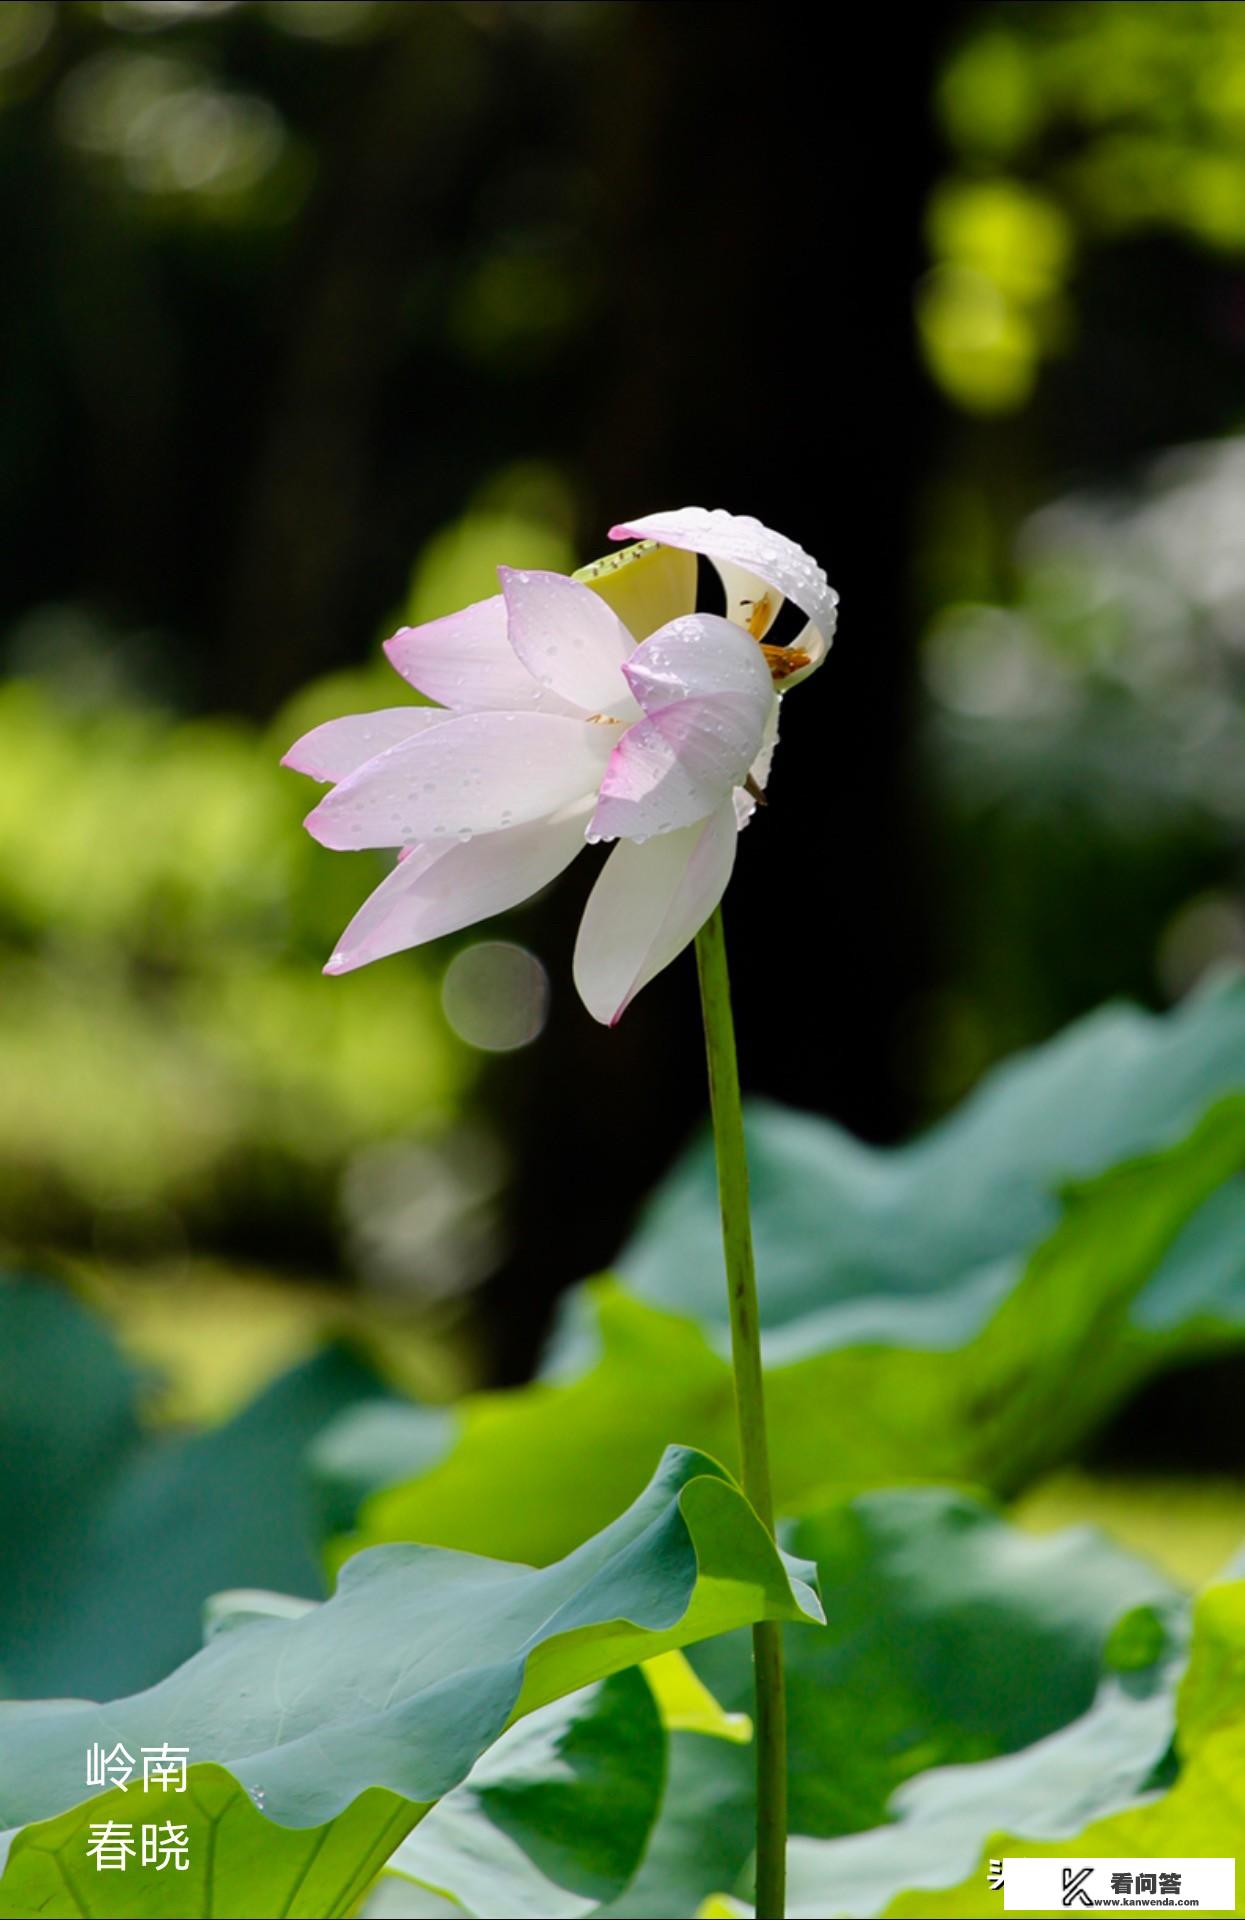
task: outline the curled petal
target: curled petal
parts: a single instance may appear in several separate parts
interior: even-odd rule
[[[719,510],[691,507],[650,515],[612,527],[612,539],[653,539],[676,548],[704,554],[722,570],[729,598],[747,597],[744,583],[730,569],[741,570],[797,604],[809,623],[792,645],[808,655],[807,664],[790,673],[783,685],[791,686],[819,666],[831,642],[836,622],[837,597],[817,563],[794,541],[769,529],[751,516],[738,516]]]
[[[517,571],[502,567],[498,569],[508,615],[509,644],[535,682],[585,714],[634,713],[634,704],[622,674],[622,665],[636,645],[631,633],[598,593],[560,574],[541,571]]]
[[[734,805],[728,797],[708,820],[641,845],[624,841],[609,856],[586,905],[575,950],[574,971],[577,988],[589,1012],[602,1024],[614,1025],[636,994],[684,949],[717,906],[729,881],[738,840]]]
[[[432,842],[415,847],[371,894],[347,928],[324,972],[342,974],[401,950],[423,944],[514,907],[549,883],[571,862],[584,845],[585,805],[554,821],[545,820],[480,837],[465,845]]]
[[[448,718],[443,709],[409,705],[330,720],[304,734],[287,752],[280,763],[323,782],[339,782],[390,747]]]
[[[463,711],[517,711],[537,709],[554,713],[575,711],[533,677],[517,656],[508,638],[508,620],[504,597],[496,595],[443,618],[397,631],[385,644],[386,654],[398,673],[425,696],[452,710]]]
[[[554,713],[488,713],[450,714],[438,725],[383,752],[331,791],[305,821],[310,833],[324,845],[343,850],[404,845],[416,841],[452,839],[516,826],[554,813],[596,791],[606,761],[612,729]]]

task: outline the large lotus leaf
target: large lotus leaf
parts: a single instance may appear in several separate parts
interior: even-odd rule
[[[997,1755],[1002,1770],[1064,1739],[1088,1767],[1144,1778],[1170,1739],[1174,1709],[1169,1677],[1179,1658],[1179,1633],[1154,1626],[1178,1605],[1175,1591],[1152,1569],[1085,1528],[1039,1539],[1024,1534],[983,1503],[960,1492],[924,1489],[871,1494],[796,1526],[791,1544],[817,1562],[828,1617],[825,1635],[786,1634],[793,1832],[824,1837],[880,1826],[893,1790],[910,1777],[964,1762],[983,1762],[956,1770],[989,1781]],[[640,1874],[609,1911],[620,1917],[691,1915],[708,1895],[741,1882],[753,1847],[752,1755],[675,1733],[666,1798]],[[695,1648],[693,1662],[724,1706],[748,1703],[751,1683],[749,1647],[737,1634]],[[1147,1623],[1126,1684],[1103,1672],[1105,1651],[1120,1642],[1120,1618]],[[868,1886],[862,1867],[843,1910],[864,1914],[871,1908],[852,1904]],[[848,1864],[875,1834],[842,1843]],[[1034,1790],[1050,1792],[1053,1764]],[[889,1825],[876,1838],[904,1837]]]
[[[0,1277],[0,1691],[20,1690],[28,1676],[32,1654],[65,1592],[90,1578],[91,1558],[86,1535],[110,1483],[137,1449],[140,1437],[136,1409],[138,1379],[104,1329],[63,1290],[32,1278]]]
[[[153,1909],[174,1914],[338,1913],[361,1889],[351,1863],[380,1863],[433,1802],[456,1786],[512,1720],[659,1652],[763,1618],[820,1620],[809,1566],[780,1555],[734,1483],[714,1461],[689,1449],[670,1448],[649,1486],[625,1514],[563,1561],[541,1570],[408,1544],[381,1549],[348,1563],[332,1599],[314,1608],[231,1612],[203,1651],[157,1686],[104,1707],[82,1702],[13,1703],[0,1708],[0,1822],[18,1833],[0,1887],[0,1914],[76,1911],[58,1876],[81,1897],[83,1821],[130,1817],[116,1788],[84,1814],[84,1755],[95,1744],[136,1754],[167,1742],[190,1749],[196,1801],[190,1816],[192,1853],[211,1862],[211,1881],[196,1890],[193,1904]],[[287,1833],[273,1845],[297,1880],[274,1906],[276,1881],[253,1880],[257,1810]],[[138,1899],[182,1900],[175,1882],[153,1895],[154,1874]],[[304,1830],[303,1852],[287,1830]]]
[[[278,1915],[294,1920],[332,1920],[351,1911],[420,1813],[393,1793],[365,1793],[333,1820],[313,1827],[283,1827],[266,1818],[234,1775],[210,1763],[188,1768],[186,1794],[147,1790],[132,1782],[124,1792],[115,1789],[28,1826],[12,1836],[0,1890],[0,1920],[72,1920],[75,1915],[94,1920],[259,1920]],[[139,1853],[143,1826],[184,1825],[188,1831],[188,1869],[143,1867]],[[106,1822],[127,1827],[136,1853],[120,1868],[97,1868],[89,1850],[94,1830]],[[76,1772],[82,1778],[84,1753],[78,1753]]]
[[[476,1765],[466,1781],[436,1805],[391,1858],[387,1872],[451,1899],[466,1913],[493,1920],[576,1920],[617,1895],[636,1871],[660,1804],[665,1774],[665,1738],[653,1695],[638,1669],[631,1669],[538,1710],[508,1729]],[[426,1903],[382,1885],[374,1908],[388,1915],[426,1910]]]
[[[682,1652],[671,1650],[633,1669],[539,1710],[508,1729],[462,1784],[435,1807],[397,1851],[364,1907],[367,1920],[408,1920],[460,1911],[507,1920],[567,1920],[597,1909],[631,1879],[647,1843],[665,1783],[668,1732],[696,1733],[695,1745],[751,1741],[750,1717],[723,1712]]]
[[[990,1858],[1043,1856],[1094,1858],[1237,1857],[1238,1913],[1242,1912],[1240,1872],[1245,1865],[1245,1583],[1210,1588],[1195,1611],[1192,1658],[1179,1695],[1177,1737],[1179,1774],[1165,1792],[1137,1797],[1142,1781],[1108,1775],[1109,1799],[1095,1789],[1090,1753],[1082,1779],[1089,1805],[1061,1792],[1057,1771],[1049,1773],[1046,1798],[1019,1781],[1014,1796],[991,1798],[975,1817],[977,1843],[952,1886],[948,1856],[916,1845],[895,1863],[907,1869],[900,1883],[910,1889],[884,1909],[893,1915],[950,1916],[960,1920],[1003,1913],[1002,1896],[987,1889],[984,1863]],[[821,1848],[805,1843],[792,1849],[793,1915],[866,1914],[881,1908],[839,1904],[844,1845]],[[982,1833],[981,1812],[991,1817],[988,1832]],[[950,1794],[943,1796],[944,1811],[952,1805]]]
[[[1245,1099],[1220,1101],[1187,1138],[1064,1192],[1060,1217],[977,1331],[962,1344],[957,1302],[950,1301],[953,1337],[939,1337],[934,1295],[912,1316],[911,1345],[818,1346],[766,1368],[772,1462],[777,1502],[787,1512],[811,1511],[859,1487],[920,1479],[966,1480],[1010,1491],[1068,1452],[1134,1379],[1145,1363],[1126,1327],[1129,1308],[1185,1221],[1245,1160]],[[731,1462],[735,1456],[733,1389],[729,1367],[700,1326],[599,1282],[588,1294],[600,1351],[585,1367],[525,1388],[470,1397],[457,1409],[458,1439],[443,1460],[406,1483],[380,1491],[365,1502],[350,1546],[410,1537],[542,1562],[567,1550],[638,1489],[672,1430]]]
[[[151,1684],[198,1647],[202,1604],[214,1589],[233,1584],[278,1585],[317,1597],[324,1592],[312,1491],[303,1459],[309,1442],[343,1410],[379,1390],[376,1373],[343,1349],[327,1348],[279,1379],[225,1425],[183,1435],[143,1430],[138,1413],[139,1378],[119,1353],[106,1327],[65,1291],[49,1282],[0,1282],[0,1674],[8,1693],[114,1694]]]
[[[1020,1824],[1029,1835],[1064,1834],[1149,1787],[1168,1750],[1174,1727],[1174,1650],[1139,1673],[1107,1678],[1093,1707],[1077,1721],[1023,1751],[980,1764],[941,1768],[919,1776],[895,1794],[890,1825],[831,1842],[797,1836],[791,1843],[792,1909],[850,1920],[881,1913],[903,1888],[958,1881],[978,1859],[986,1835],[1004,1824]],[[1125,1626],[1142,1633],[1158,1633],[1157,1617],[1143,1615]]]
[[[1058,1219],[1061,1189],[1181,1139],[1218,1098],[1245,1088],[1245,977],[1229,974],[1163,1017],[1126,1005],[1109,1005],[993,1071],[952,1116],[909,1144],[891,1150],[866,1147],[826,1120],[759,1103],[749,1111],[749,1155],[763,1322],[776,1360],[815,1344],[915,1344],[949,1347],[971,1336],[1010,1283],[1010,1270],[1048,1236]],[[684,1158],[652,1201],[618,1269],[640,1298],[699,1320],[724,1345],[728,1330],[711,1143],[705,1139]],[[1230,1285],[1208,1274],[1205,1301],[1188,1294],[1178,1302],[1182,1318],[1199,1309],[1245,1315],[1245,1263],[1238,1261]],[[1160,1294],[1182,1292],[1173,1274],[1154,1278]]]

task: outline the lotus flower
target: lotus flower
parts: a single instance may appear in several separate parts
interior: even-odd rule
[[[574,576],[499,568],[502,593],[439,620],[397,632],[385,645],[396,671],[436,706],[408,705],[330,721],[299,739],[282,763],[334,786],[305,822],[316,840],[335,849],[399,848],[399,861],[352,920],[324,971],[342,973],[511,909],[553,880],[590,841],[617,840],[587,902],[575,952],[575,983],[594,1018],[613,1025],[637,993],[690,942],[720,901],[732,871],[738,834],[762,796],[777,736],[779,697],[819,666],[832,638],[837,600],[820,568],[795,543],[744,517],[689,507],[616,526],[610,537],[638,542]],[[695,611],[697,553],[713,561],[726,591],[726,617]],[[792,646],[774,647],[764,640],[785,598],[801,609],[808,623]]]

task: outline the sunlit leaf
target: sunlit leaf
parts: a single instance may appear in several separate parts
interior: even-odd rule
[[[647,1489],[628,1511],[566,1559],[542,1571],[416,1546],[395,1546],[358,1558],[345,1569],[332,1600],[291,1616],[257,1606],[228,1609],[208,1646],[156,1687],[102,1707],[83,1702],[12,1703],[0,1708],[0,1824],[24,1830],[14,1840],[0,1891],[0,1913],[339,1914],[429,1806],[460,1783],[507,1726],[527,1713],[646,1658],[759,1618],[820,1620],[808,1565],[781,1556],[734,1484],[706,1455],[671,1447]],[[84,1757],[94,1742],[134,1754],[163,1741],[190,1748],[196,1796],[190,1815],[192,1853],[209,1871],[192,1896],[149,1877],[112,1876],[104,1897],[81,1850],[85,1820],[119,1819],[117,1788],[84,1810]],[[92,1885],[95,1908],[80,1905]]]
[[[756,1204],[773,1466],[778,1504],[787,1512],[811,1511],[847,1491],[914,1478],[966,1480],[1011,1493],[1069,1453],[1174,1343],[1152,1341],[1131,1320],[1132,1303],[1154,1279],[1181,1229],[1245,1162],[1245,1099],[1219,1098],[1245,1047],[1245,990],[1237,987],[1153,1031],[1113,1017],[1015,1067],[926,1143],[888,1159],[851,1144],[820,1123],[782,1114],[755,1126]],[[536,1560],[549,1559],[600,1525],[610,1509],[634,1494],[672,1430],[728,1460],[735,1458],[733,1399],[724,1325],[716,1301],[720,1258],[701,1156],[659,1203],[628,1265],[634,1292],[600,1284],[581,1293],[550,1377],[529,1388],[469,1397],[461,1406],[454,1448],[420,1476],[371,1496],[347,1545],[414,1537]]]
[[[1182,1639],[1176,1594],[1160,1574],[1083,1528],[1040,1540],[1028,1537],[983,1503],[960,1493],[931,1489],[870,1494],[795,1527],[791,1544],[817,1563],[829,1623],[823,1635],[785,1635],[790,1727],[791,1822],[798,1835],[845,1835],[839,1911],[863,1916],[877,1890],[905,1883],[885,1876],[926,1838],[930,1859],[957,1846],[966,1867],[990,1821],[980,1810],[994,1802],[1098,1806],[1147,1777],[1170,1740]],[[654,1920],[693,1913],[709,1893],[745,1888],[754,1839],[753,1754],[689,1735],[673,1735],[667,1796],[640,1874],[609,1911],[620,1920]],[[750,1702],[751,1672],[747,1638],[736,1635],[694,1649],[694,1666],[726,1708]],[[948,1770],[981,1786],[962,1790],[959,1805],[913,1830],[881,1823]],[[1121,1679],[1109,1662],[1120,1659],[1120,1623],[1145,1619],[1156,1626]]]
[[[1000,1798],[984,1797],[973,1811],[978,1843],[955,1877],[935,1873],[952,1858],[927,1844],[891,1854],[891,1886],[910,1888],[885,1908],[886,1913],[915,1916],[953,1915],[958,1920],[1003,1913],[1002,1895],[988,1891],[982,1861],[1003,1857],[1168,1858],[1237,1856],[1238,1875],[1244,1862],[1239,1838],[1245,1826],[1245,1584],[1233,1583],[1209,1589],[1196,1606],[1192,1658],[1179,1695],[1177,1736],[1178,1776],[1165,1792],[1137,1797],[1138,1782],[1094,1768],[1094,1754],[1085,1751],[1082,1780],[1092,1804],[1082,1805],[1062,1791],[1056,1774],[1050,1774],[1048,1796],[1033,1792],[1033,1782],[1015,1782],[1021,1790]],[[838,1905],[842,1849],[795,1848],[792,1914],[858,1914],[881,1910]],[[934,1807],[936,1794],[949,1807],[954,1785],[931,1777],[927,1808]],[[960,1796],[965,1803],[986,1768],[963,1779]],[[1048,1763],[1053,1757],[1035,1752],[1016,1759]],[[992,1816],[987,1833],[982,1834],[982,1815]],[[1110,1791],[1102,1817],[1104,1787]]]

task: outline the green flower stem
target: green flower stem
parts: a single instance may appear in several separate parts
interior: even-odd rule
[[[755,1271],[749,1206],[746,1149],[723,921],[720,907],[696,936],[696,952],[707,1054],[728,1296],[743,1490],[772,1536],[774,1529]],[[786,1716],[781,1628],[775,1621],[753,1627],[757,1789],[756,1912],[759,1920],[779,1920],[784,1915],[787,1819]]]

